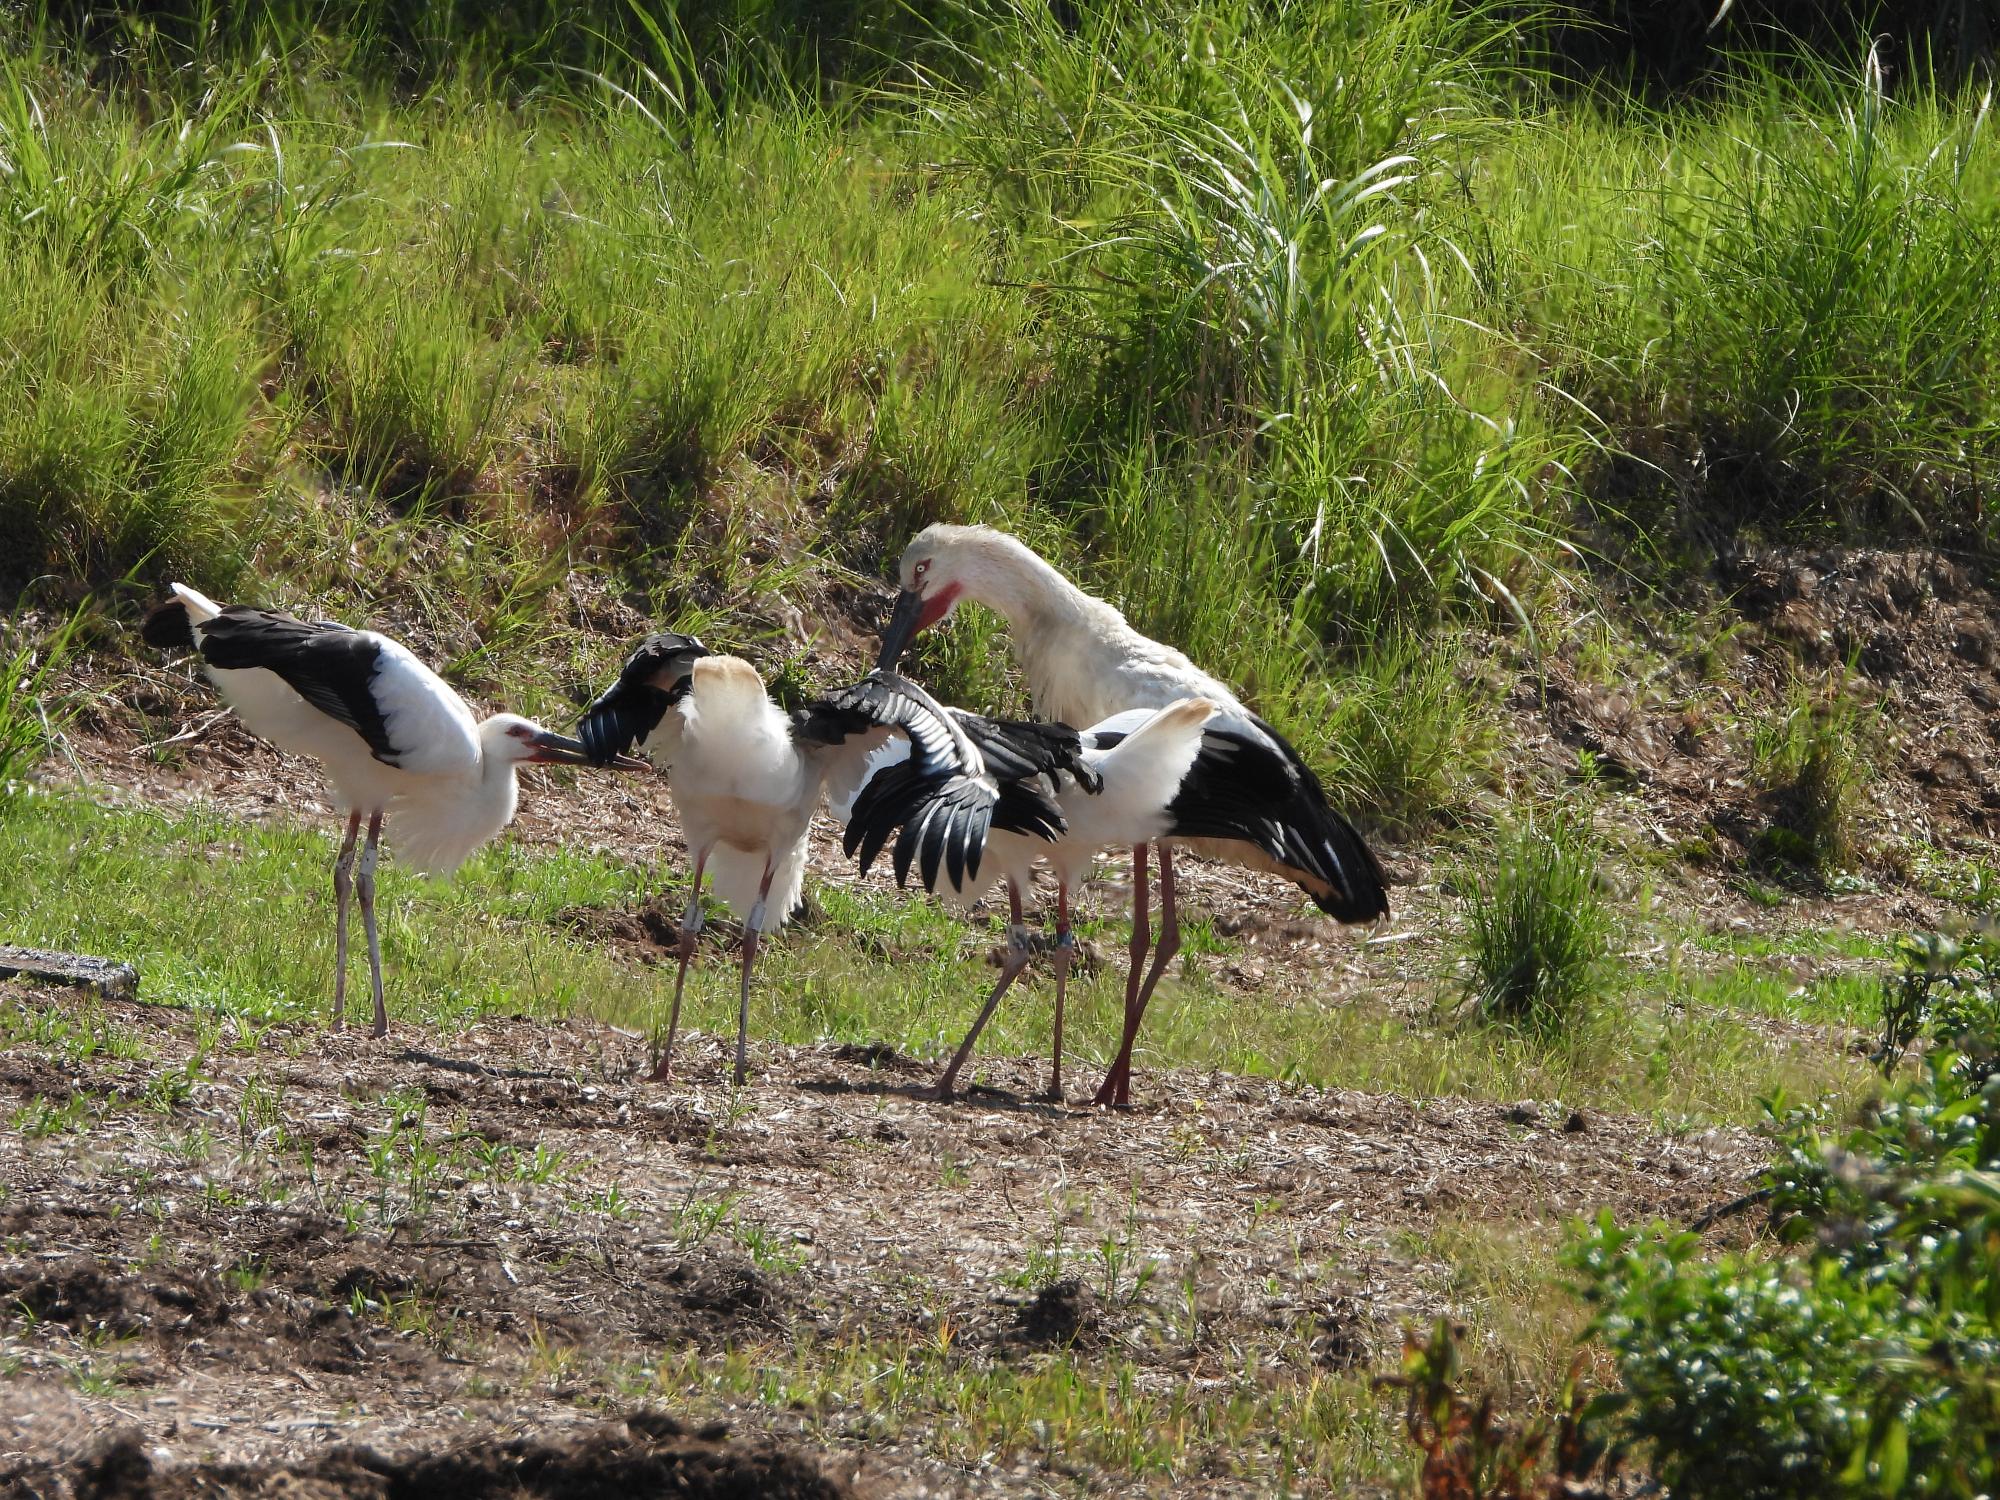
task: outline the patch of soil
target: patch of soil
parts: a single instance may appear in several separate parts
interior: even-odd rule
[[[78,1334],[125,1338],[143,1333],[165,1340],[185,1339],[223,1323],[228,1314],[228,1305],[212,1280],[173,1274],[115,1272],[88,1253],[47,1267],[0,1267],[0,1302],[40,1321],[62,1324]]]
[[[488,1500],[625,1500],[644,1495],[670,1495],[695,1500],[844,1500],[855,1492],[801,1452],[768,1442],[731,1442],[724,1423],[693,1431],[664,1413],[639,1413],[571,1438],[523,1437],[386,1456],[370,1448],[345,1447],[303,1464],[200,1463],[189,1465],[157,1464],[136,1432],[120,1434],[88,1457],[68,1466],[32,1462],[0,1474],[0,1498],[25,1500],[201,1500],[218,1497],[297,1500]]]
[[[46,1136],[1,1132],[0,1347],[16,1372],[0,1385],[0,1454],[31,1455],[73,1491],[84,1455],[136,1424],[148,1464],[132,1493],[167,1493],[186,1474],[225,1494],[229,1464],[293,1496],[372,1468],[334,1469],[336,1452],[446,1451],[495,1434],[576,1453],[571,1431],[660,1361],[743,1355],[781,1370],[820,1351],[933,1341],[948,1326],[950,1361],[1116,1348],[1148,1391],[1216,1375],[1246,1352],[1272,1369],[1345,1368],[1394,1348],[1396,1328],[1451,1312],[1449,1279],[1410,1246],[1445,1216],[1554,1224],[1607,1207],[1624,1219],[1689,1219],[1741,1193],[1764,1149],[1747,1131],[1665,1134],[1650,1121],[1595,1113],[1580,1133],[1549,1108],[1524,1127],[1488,1103],[1318,1091],[1223,1074],[1145,1071],[1144,1107],[1128,1112],[931,1102],[909,1087],[933,1066],[875,1046],[757,1047],[757,1082],[732,1091],[727,1039],[694,1036],[671,1088],[640,1083],[646,1040],[579,1016],[557,1024],[489,1016],[454,1034],[402,1031],[388,1043],[286,1023],[215,1046],[202,1017],[176,1008],[48,991],[26,999],[64,1021],[114,1025],[139,1055],[70,1057],[24,1039],[14,1055],[73,1068],[76,1089],[105,1097],[134,1072],[182,1068],[206,1044],[185,1113],[217,1124],[201,1135],[130,1103]],[[879,1470],[881,1496],[1044,1495],[1049,1475],[1030,1451],[972,1480],[934,1458],[947,1417],[917,1412],[890,1436],[706,1388],[686,1400],[788,1443],[814,1420],[848,1458]],[[1040,1089],[1045,1059],[985,1057],[982,1076],[1024,1095]],[[1122,1247],[1114,1316],[1088,1292],[1104,1244]],[[1052,1255],[1057,1283],[1023,1307],[1022,1270]],[[1233,1499],[1259,1492],[1257,1481],[1224,1476],[1188,1492]],[[1092,1492],[1121,1492],[1127,1476],[1100,1475]],[[407,1111],[413,1090],[435,1101],[422,1117]]]

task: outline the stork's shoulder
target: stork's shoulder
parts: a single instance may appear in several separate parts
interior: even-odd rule
[[[368,689],[383,719],[396,765],[417,774],[455,773],[478,766],[481,755],[474,716],[462,697],[432,669],[402,643],[374,630],[349,632],[373,649],[373,667]]]

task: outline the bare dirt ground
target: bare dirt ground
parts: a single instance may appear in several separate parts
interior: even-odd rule
[[[604,1025],[492,1020],[451,1038],[406,1034],[382,1041],[281,1026],[250,1036],[177,1010],[14,986],[4,1002],[105,1039],[95,1050],[22,1040],[0,1059],[0,1101],[21,1127],[0,1136],[0,1294],[13,1310],[0,1351],[0,1495],[405,1494],[419,1470],[475,1458],[489,1476],[529,1462],[575,1479],[534,1493],[629,1493],[607,1474],[710,1473],[675,1493],[924,1495],[1122,1491],[1120,1483],[1024,1466],[941,1463],[921,1426],[885,1440],[839,1398],[810,1413],[696,1399],[690,1414],[655,1363],[672,1350],[774,1365],[854,1340],[949,1348],[952,1360],[1032,1364],[1056,1349],[1117,1353],[1155,1389],[1224,1377],[1245,1351],[1348,1369],[1392,1352],[1400,1327],[1445,1310],[1442,1279],[1411,1257],[1410,1234],[1445,1215],[1557,1221],[1598,1208],[1683,1219],[1736,1193],[1760,1161],[1756,1143],[1735,1131],[1669,1138],[1632,1119],[1544,1119],[1487,1105],[1304,1091],[1222,1076],[1160,1078],[1156,1106],[1121,1115],[1023,1102],[1040,1080],[1025,1062],[954,1109],[916,1096],[930,1070],[878,1048],[758,1049],[755,1083],[732,1099],[721,1040],[695,1037],[680,1087],[642,1086],[643,1043]],[[734,1418],[739,1439],[713,1442],[642,1414],[638,1426],[596,1430],[605,1413],[677,1409],[697,1421]],[[1063,1264],[1073,1278],[1037,1295],[1037,1275]],[[1192,1493],[1256,1493],[1219,1480]]]

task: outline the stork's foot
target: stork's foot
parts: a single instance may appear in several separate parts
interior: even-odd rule
[[[666,1084],[673,1081],[670,1059],[662,1059],[641,1081],[648,1083]]]
[[[1065,1093],[1060,1087],[1051,1086],[1034,1097],[1036,1101],[1054,1105],[1066,1105],[1068,1101]]]
[[[389,1025],[385,1022],[381,1022],[373,1026],[370,1033],[373,1038],[379,1039],[386,1038],[389,1033]]]
[[[943,1104],[952,1104],[958,1101],[960,1096],[956,1088],[952,1083],[941,1080],[937,1083],[917,1090],[913,1096],[921,1101]]]

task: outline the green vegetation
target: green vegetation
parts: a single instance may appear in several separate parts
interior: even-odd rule
[[[1797,1242],[1712,1259],[1692,1236],[1601,1224],[1575,1255],[1597,1312],[1593,1348],[1627,1395],[1616,1431],[1686,1494],[1958,1494],[1990,1482],[1992,1247],[1991,955],[1982,940],[1905,950],[1884,1057],[1929,1050],[1856,1126],[1870,1075],[1838,1033],[1872,1018],[1884,943],[1784,909],[1894,873],[1941,903],[1992,913],[1993,860],[1899,825],[1880,848],[1870,793],[1892,766],[1860,661],[1760,636],[1753,671],[1719,563],[1776,543],[1944,547],[1976,574],[2000,561],[1991,490],[2000,450],[2000,154],[1989,83],[1992,27],[1959,0],[1866,15],[1827,0],[1798,7],[1789,32],[1678,28],[1662,8],[1384,0],[519,6],[498,12],[281,0],[257,7],[0,7],[0,716],[0,937],[133,958],[152,998],[200,1017],[197,1050],[114,1092],[24,1093],[9,1120],[51,1151],[135,1112],[204,1164],[233,1114],[245,1158],[290,1149],[277,1083],[210,1110],[202,1064],[327,1004],[329,841],[299,827],[7,791],[37,767],[71,713],[157,713],[66,668],[116,669],[123,627],[166,580],[407,633],[467,693],[561,722],[647,621],[747,652],[792,694],[852,665],[869,622],[854,597],[932,519],[1003,523],[1246,692],[1377,833],[1430,841],[1464,909],[1415,886],[1358,986],[1234,988],[1249,949],[1201,924],[1142,1038],[1141,1066],[1643,1115],[1674,1131],[1755,1121],[1778,1098],[1776,1197]],[[940,1328],[786,1350],[669,1352],[624,1386],[800,1409],[829,1434],[949,1431],[931,1447],[957,1463],[1039,1445],[1135,1475],[1172,1475],[1266,1433],[1287,1482],[1352,1485],[1402,1473],[1384,1400],[1356,1373],[1233,1378],[1174,1396],[1143,1389],[1121,1355],[968,1363]],[[506,840],[438,886],[385,870],[383,941],[398,1022],[454,1028],[496,1013],[655,1025],[671,980],[590,936],[653,881],[616,859]],[[833,883],[765,959],[753,1033],[942,1055],[987,981],[983,937],[929,904]],[[353,1235],[426,1222],[457,1181],[567,1197],[565,1210],[617,1221],[631,1202],[558,1151],[471,1138],[401,1093],[372,1106],[356,1181],[314,1207]],[[1451,1212],[1413,1232],[1514,1400],[1561,1385],[1579,1320],[1546,1226]],[[1620,746],[1512,756],[1519,690],[1556,660],[1640,703],[1663,678],[1708,769],[1714,826],[1634,841]],[[1408,1434],[1520,1495],[1584,1409],[1566,1398],[1518,1429],[1452,1394],[1465,1366],[1448,1328],[1410,1351]],[[920,643],[915,666],[944,696],[1019,705],[995,620],[971,609]],[[730,1244],[772,1277],[799,1271],[801,1251],[701,1179],[659,1231],[689,1254]],[[147,1040],[103,1018],[7,1004],[0,1037],[63,1057],[151,1060]],[[1653,904],[1654,889],[1719,864],[1771,927],[1725,934]],[[1024,1248],[1023,1286],[1079,1273],[1111,1303],[1142,1289],[1128,1240],[1068,1249]],[[1044,1045],[1052,996],[1038,965],[988,1033],[996,1054]],[[1079,1052],[1115,1032],[1120,975],[1080,964],[1069,999]],[[355,1311],[443,1349],[462,1336],[423,1297],[355,1293]],[[688,986],[690,1025],[733,1026],[734,971],[705,946]],[[588,1361],[557,1341],[539,1356],[552,1390]],[[1125,936],[1084,911],[1081,936],[1110,952]],[[1642,900],[1611,894],[1643,863]]]
[[[1773,1109],[1781,1152],[1767,1179],[1785,1239],[1808,1247],[1800,1259],[1752,1255],[1703,1261],[1695,1234],[1619,1229],[1606,1217],[1574,1253],[1599,1312],[1595,1329],[1616,1354],[1624,1391],[1616,1417],[1626,1438],[1646,1444],[1655,1470],[1679,1495],[1704,1496],[1970,1495],[1991,1489],[2000,1445],[2000,1391],[1991,1375],[1997,1328],[1992,1248],[2000,1234],[2000,1009],[1993,944],[1983,937],[1964,945],[1936,940],[1904,946],[1902,974],[1890,984],[1888,1067],[1919,1037],[1928,1044],[1916,1077],[1899,1083],[1852,1128],[1831,1128],[1823,1111]]]
[[[114,88],[60,22],[14,12],[0,88],[0,250],[15,284],[0,325],[0,384],[38,394],[0,411],[0,530],[32,566],[91,581],[171,575],[354,616],[392,612],[439,642],[457,681],[535,701],[557,667],[575,692],[616,643],[548,635],[581,585],[635,590],[653,616],[752,646],[780,625],[767,600],[819,575],[878,574],[910,528],[937,517],[1008,523],[1250,692],[1359,803],[1407,822],[1464,799],[1485,732],[1430,635],[1445,624],[1528,618],[1580,515],[1634,526],[1671,555],[1682,521],[1947,533],[1986,545],[1977,494],[1995,452],[2000,329],[1988,267],[2000,220],[2000,163],[1979,95],[1907,75],[1894,96],[1862,53],[1733,84],[1701,110],[1581,108],[1550,92],[1519,19],[1446,0],[1257,7],[1193,0],[1173,7],[1095,6],[1066,23],[1044,7],[973,3],[934,20],[857,8],[778,41],[764,14],[618,15],[607,38],[557,13],[450,48],[385,7],[319,27],[284,6],[223,22],[200,44],[166,18],[119,37]],[[924,666],[946,690],[1000,696],[990,621],[968,618],[930,647]]]
[[[1856,707],[1834,687],[1819,694],[1795,685],[1775,723],[1757,726],[1752,742],[1752,766],[1765,788],[1773,819],[1760,838],[1759,849],[1766,858],[1788,862],[1823,878],[1843,868],[1855,852],[1855,820],[1866,775]]]
[[[78,616],[73,616],[45,639],[37,639],[20,621],[0,633],[0,652],[11,650],[11,655],[0,656],[0,801],[8,797],[27,772],[31,771],[50,747],[68,714],[53,692],[54,679],[70,654]]]
[[[1759,1097],[1775,1085],[1806,1096],[1851,1096],[1866,1070],[1837,1057],[1802,1055],[1762,1032],[1757,1002],[1687,1010],[1668,997],[1632,996],[1617,1028],[1596,1024],[1553,1036],[1430,1020],[1428,993],[1398,1007],[1381,998],[1254,1004],[1206,970],[1189,969],[1149,1021],[1139,1054],[1141,1067],[1184,1065],[1331,1087],[1511,1100],[1529,1097],[1667,1120],[1754,1121]],[[45,795],[0,818],[0,897],[21,943],[124,955],[143,970],[147,996],[255,1029],[281,1021],[323,1022],[331,998],[331,836],[290,827],[239,825],[204,807],[172,814],[136,809],[106,811],[75,798]],[[590,935],[593,914],[639,900],[643,874],[606,858],[501,840],[446,883],[384,867],[379,910],[395,1022],[459,1028],[485,1014],[591,1015],[637,1030],[658,1022],[671,994],[673,967],[626,963]],[[983,960],[990,941],[938,904],[897,895],[887,887],[817,886],[824,919],[773,944],[763,959],[771,980],[753,999],[752,1037],[794,1043],[884,1043],[928,1059],[949,1056],[991,978]],[[1124,980],[1114,964],[1071,979],[1067,1019],[1075,1052],[1087,1056],[1116,1035]],[[1019,1055],[1047,1046],[1054,987],[1034,969],[1028,982],[994,1017],[988,1051]],[[723,948],[704,947],[689,976],[685,1022],[716,1035],[734,1030],[736,973]],[[1123,938],[1086,919],[1078,927],[1085,940],[1122,947]],[[73,1045],[129,1045],[82,1032]]]
[[[1468,899],[1469,997],[1486,1017],[1549,1033],[1581,1027],[1606,975],[1612,928],[1611,917],[1597,885],[1603,853],[1585,815],[1573,809],[1553,808],[1528,814],[1500,835],[1491,872],[1483,878],[1468,870],[1465,878],[1480,882]]]

